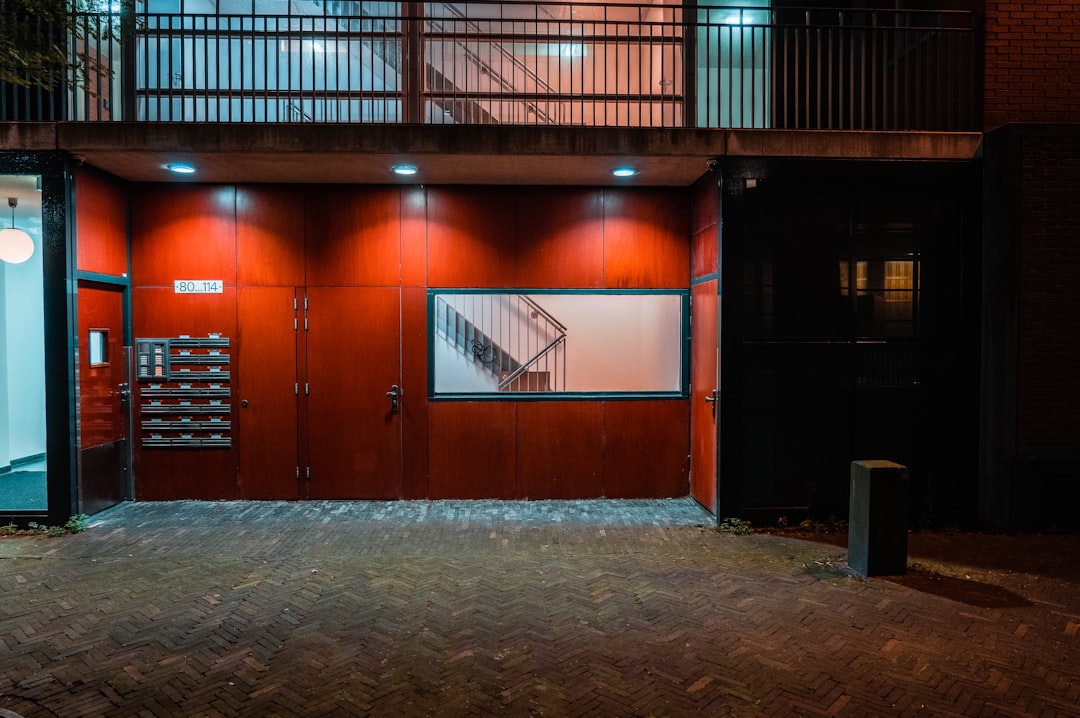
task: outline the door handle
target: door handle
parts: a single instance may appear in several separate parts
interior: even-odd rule
[[[399,403],[400,391],[399,386],[395,384],[396,385],[392,385],[391,390],[386,393],[386,396],[391,399],[391,413],[395,414],[399,412]]]
[[[704,396],[705,402],[711,405],[711,411],[714,418],[716,417],[716,410],[718,398],[718,389],[713,389],[710,394]]]

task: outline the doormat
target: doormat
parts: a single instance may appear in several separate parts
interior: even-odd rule
[[[0,476],[0,511],[44,511],[48,509],[47,496],[47,471],[15,471]]]

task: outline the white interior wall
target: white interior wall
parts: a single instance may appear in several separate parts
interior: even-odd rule
[[[24,203],[20,203],[16,225],[28,231],[35,244],[35,252],[28,261],[17,265],[3,264],[2,319],[0,323],[3,357],[0,361],[0,376],[4,380],[0,395],[0,414],[5,420],[4,438],[0,440],[0,466],[6,466],[12,461],[45,453],[46,443],[44,355],[44,304],[41,242],[39,209],[36,217],[28,218],[22,213]]]
[[[5,419],[0,429],[0,469],[5,469],[10,466],[11,455],[10,451],[9,430],[11,425],[8,407],[8,357],[10,353],[8,342],[6,326],[7,306],[6,291],[6,264],[0,262],[0,418]]]
[[[462,353],[460,349],[451,345],[443,335],[436,336],[433,361],[436,368],[436,393],[485,393],[498,391],[498,380],[491,372],[487,371],[476,362]]]
[[[682,296],[670,294],[654,295],[585,294],[573,295],[545,294],[530,297],[567,327],[566,354],[566,390],[595,392],[680,391],[682,382]]]

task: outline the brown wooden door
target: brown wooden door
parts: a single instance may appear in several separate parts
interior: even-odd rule
[[[297,360],[299,331],[297,290],[292,287],[259,287],[238,289],[237,412],[235,416],[239,453],[240,495],[246,499],[279,499],[294,500],[300,498],[298,443],[299,380]]]
[[[696,284],[692,289],[692,301],[693,315],[691,344],[692,348],[691,405],[691,496],[711,512],[717,513],[717,480],[719,389],[718,362],[718,279]]]
[[[307,497],[314,499],[389,499],[402,497],[402,455],[401,416],[386,393],[401,385],[401,295],[398,287],[308,287],[306,345],[307,375],[306,383],[307,427]],[[398,401],[407,402],[411,398],[404,393]]]
[[[129,390],[124,342],[123,288],[80,283],[77,294],[79,333],[79,404],[80,438],[78,484],[78,504],[81,512],[92,514],[121,501],[128,492],[129,461],[128,434]]]

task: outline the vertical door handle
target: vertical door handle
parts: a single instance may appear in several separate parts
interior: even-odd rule
[[[710,394],[706,395],[704,398],[706,403],[711,404],[711,411],[714,419],[716,415],[716,410],[718,398],[718,389],[713,389]]]
[[[399,402],[400,392],[399,385],[393,384],[390,391],[386,393],[386,396],[391,399],[391,413],[395,414],[399,412]]]

